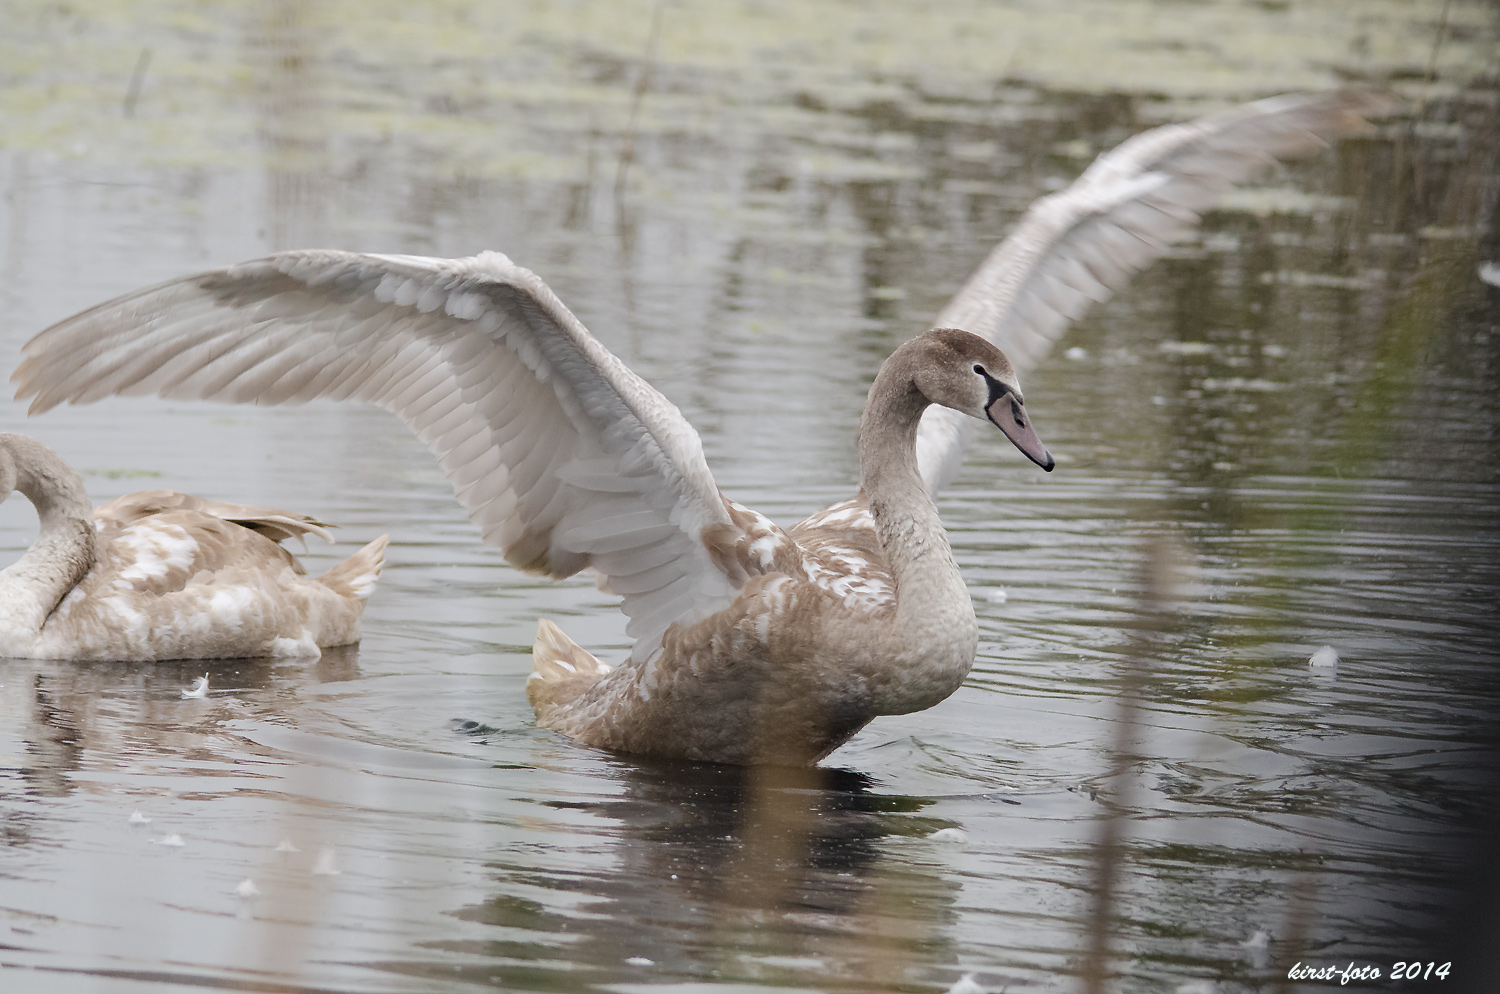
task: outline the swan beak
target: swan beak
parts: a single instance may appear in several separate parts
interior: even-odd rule
[[[987,416],[1022,453],[1047,472],[1051,472],[1055,465],[1055,461],[1039,438],[1031,425],[1021,402],[1008,392],[995,399],[986,409]]]

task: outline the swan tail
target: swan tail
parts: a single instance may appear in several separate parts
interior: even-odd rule
[[[527,697],[537,714],[540,723],[545,725],[548,715],[555,709],[570,703],[611,671],[611,667],[602,662],[567,636],[557,625],[546,619],[540,619],[533,649],[533,670],[527,682]]]
[[[385,562],[385,552],[389,539],[389,535],[382,535],[318,578],[320,582],[337,593],[350,599],[364,601],[373,592]]]

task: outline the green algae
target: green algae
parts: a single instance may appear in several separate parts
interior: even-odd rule
[[[652,0],[471,3],[437,0],[425,4],[201,0],[78,0],[45,4],[0,2],[8,30],[0,45],[0,146],[114,163],[342,170],[371,148],[391,143],[426,158],[436,176],[577,175],[578,143],[625,131],[646,48]],[[1451,3],[1441,45],[1434,47],[1442,3],[1389,0],[1320,0],[1277,6],[1231,0],[1187,4],[1125,0],[865,4],[856,0],[674,0],[666,4],[635,131],[645,135],[737,133],[746,148],[764,139],[791,138],[822,146],[832,132],[864,131],[872,107],[907,119],[992,121],[1050,112],[1022,96],[1031,87],[1071,93],[1135,93],[1155,99],[1141,114],[1174,117],[1268,92],[1327,87],[1352,78],[1390,86],[1416,100],[1448,92],[1497,66],[1493,9],[1473,1]],[[808,170],[844,179],[905,176],[886,147],[843,154],[821,147],[803,158]],[[125,106],[132,74],[144,51],[150,58],[131,114]],[[1078,158],[1088,150],[1069,143],[1058,154]]]

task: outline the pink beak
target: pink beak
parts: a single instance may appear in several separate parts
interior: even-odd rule
[[[1021,452],[1047,472],[1053,471],[1055,461],[1032,428],[1026,416],[1023,404],[1013,395],[1008,392],[995,399],[985,410],[989,418]]]

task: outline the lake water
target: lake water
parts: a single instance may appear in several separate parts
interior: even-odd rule
[[[317,572],[385,531],[393,545],[359,645],[309,661],[136,664],[0,661],[0,987],[7,991],[917,991],[1082,990],[1105,962],[1107,990],[1326,991],[1339,980],[1287,980],[1292,966],[1449,964],[1449,978],[1395,984],[1401,990],[1496,990],[1494,844],[1500,620],[1500,293],[1477,274],[1500,255],[1496,207],[1500,123],[1495,8],[1482,3],[806,3],[311,4],[147,2],[7,5],[0,102],[0,373],[8,376],[27,337],[74,311],[150,282],[295,246],[460,256],[493,247],[540,273],[603,341],[674,400],[698,429],[723,490],[786,524],[854,489],[854,423],[879,361],[930,318],[1032,199],[1071,180],[1095,154],[1148,125],[1292,87],[1327,87],[1349,77],[1388,84],[1415,112],[1238,191],[1189,241],[1084,320],[1023,383],[1035,422],[1060,464],[1044,476],[995,435],[981,438],[940,506],[981,620],[980,658],[963,689],[929,712],[877,720],[815,771],[747,771],[650,763],[584,748],[534,726],[523,690],[537,618],[550,617],[607,659],[626,652],[622,616],[587,578],[540,583],[481,545],[433,460],[392,416],[353,405],[270,410],[120,399],[28,419],[18,403],[0,403],[0,430],[33,433],[81,468],[95,501],[153,486],[309,512],[343,527],[305,557]],[[32,509],[19,497],[0,506],[0,561],[12,561],[35,535]],[[1341,657],[1335,669],[1308,665],[1325,644]],[[179,693],[207,671],[206,699]]]

